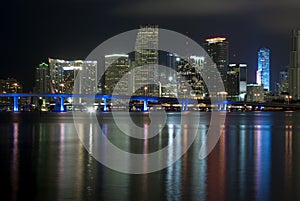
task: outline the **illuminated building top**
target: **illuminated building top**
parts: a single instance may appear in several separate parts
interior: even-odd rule
[[[42,66],[48,67],[48,64],[44,62],[43,62],[39,64],[39,67],[44,67]]]
[[[224,37],[217,37],[213,38],[210,38],[206,39],[206,42],[210,43],[214,43],[221,42],[225,41],[227,39]]]
[[[126,54],[113,54],[109,55],[105,55],[105,58],[118,57],[126,57],[126,58],[130,57]]]

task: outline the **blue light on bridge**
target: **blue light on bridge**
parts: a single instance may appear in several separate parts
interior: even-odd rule
[[[16,96],[14,96],[14,105],[13,110],[14,112],[18,112],[19,110],[18,101],[18,97]]]
[[[144,99],[143,104],[143,112],[147,112],[148,110],[148,103],[147,99]]]
[[[64,112],[65,111],[64,106],[64,97],[61,97],[60,110],[60,112]]]

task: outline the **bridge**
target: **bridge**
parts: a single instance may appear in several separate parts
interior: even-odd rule
[[[124,100],[141,101],[143,102],[142,109],[143,112],[147,112],[149,110],[148,103],[152,101],[152,102],[176,104],[180,103],[180,110],[185,111],[189,110],[189,103],[202,103],[205,105],[211,105],[210,100],[206,99],[205,100],[199,99],[197,100],[189,98],[173,98],[161,97],[139,96],[123,96],[100,94],[44,94],[22,93],[9,93],[5,94],[0,94],[0,97],[9,97],[13,98],[13,112],[19,112],[19,98],[26,97],[45,97],[54,98],[58,100],[57,104],[57,111],[62,112],[66,111],[64,106],[66,98],[80,98],[99,99],[103,99],[103,111],[108,111],[108,107],[107,100]],[[221,101],[217,103],[218,110],[230,110],[229,105],[231,108],[236,107],[243,107],[250,106],[253,108],[259,108],[260,111],[263,108],[275,108],[285,110],[300,110],[300,104],[294,104],[267,102],[253,102],[225,101]]]
[[[182,109],[184,111],[188,110],[188,106],[189,102],[195,101],[194,99],[182,98],[165,98],[161,97],[139,96],[121,96],[117,95],[95,94],[43,94],[23,93],[7,93],[3,94],[0,94],[0,97],[9,97],[13,98],[13,111],[15,112],[19,112],[19,98],[24,97],[47,97],[52,98],[59,99],[59,111],[64,113],[65,109],[64,105],[65,103],[65,99],[68,98],[81,98],[98,99],[102,99],[103,101],[104,106],[103,110],[108,111],[107,105],[107,101],[108,99],[113,100],[113,99],[120,100],[124,100],[143,101],[143,110],[144,112],[148,111],[148,103],[149,101],[158,102],[166,101],[170,103],[174,103],[176,101],[175,100],[180,103],[181,103]]]

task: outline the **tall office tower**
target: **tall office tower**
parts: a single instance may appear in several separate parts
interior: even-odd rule
[[[227,85],[226,83],[227,71],[229,56],[229,44],[226,38],[222,37],[217,37],[213,38],[208,38],[204,44],[204,47],[206,51],[216,65],[216,66],[220,73],[222,79],[224,83],[225,89],[227,91],[226,87]]]
[[[239,76],[239,100],[241,100],[241,101],[245,100],[245,99],[247,92],[247,64],[239,64],[240,75]]]
[[[157,69],[158,61],[158,25],[154,25],[150,26],[141,26],[137,34],[135,46],[135,67],[140,67],[135,70],[134,77],[134,90],[136,95],[159,96],[159,79],[160,75]],[[148,85],[149,82],[153,84]]]
[[[270,49],[266,48],[261,48],[258,52],[258,62],[257,64],[258,66],[256,74],[257,80],[257,84],[262,85],[265,90],[270,91]]]
[[[237,64],[229,64],[228,70],[227,73],[227,79],[228,97],[229,99],[236,100],[238,98],[239,92],[239,69]]]
[[[69,61],[57,59],[53,59],[49,58],[50,74],[50,80],[51,78],[50,87],[52,93],[64,93],[69,94],[73,93],[74,83],[78,72],[82,70],[79,81],[80,82],[78,86],[79,88],[77,92],[87,94],[92,94],[96,93],[97,83],[97,61],[83,61],[81,60]]]
[[[160,54],[165,55],[165,58],[161,59],[159,64],[161,64],[167,67],[166,71],[165,72],[165,77],[167,78],[168,82],[172,83],[176,83],[176,79],[177,75],[176,70],[177,72],[176,60],[178,57],[178,55],[171,53],[167,53],[165,52]],[[163,63],[164,62],[166,63]]]
[[[292,31],[292,45],[290,53],[290,59],[288,72],[289,88],[289,95],[292,96],[292,99],[299,100],[300,98],[300,29],[298,29]]]
[[[244,100],[247,90],[247,65],[245,64],[229,64],[228,70],[227,73],[227,84],[228,94],[228,98],[234,100]]]
[[[35,74],[35,82],[34,93],[43,94],[45,94],[50,92],[50,75],[49,66],[47,63],[43,62],[42,63],[41,62],[37,68],[36,67]]]
[[[104,87],[103,89],[105,94],[113,94],[113,93],[117,95],[130,95],[132,92],[132,77],[130,71],[129,73],[130,67],[130,63],[129,56],[126,54],[113,54],[109,55],[105,55],[105,66],[106,70],[104,76]]]
[[[79,93],[84,94],[95,94],[98,92],[98,88],[97,69],[97,61],[82,61],[82,66],[80,72],[80,79],[78,79],[78,81],[80,85],[80,89]]]

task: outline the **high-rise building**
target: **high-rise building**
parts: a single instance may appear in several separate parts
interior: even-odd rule
[[[97,65],[97,61],[90,61],[84,60],[86,61],[82,61],[82,66],[80,72],[80,79],[79,85],[80,83],[80,89],[79,93],[84,94],[94,94],[98,92],[97,86],[98,88],[98,84],[97,69],[98,71]]]
[[[270,49],[266,48],[261,48],[258,52],[258,60],[257,67],[256,78],[257,84],[262,85],[265,90],[270,91]]]
[[[300,29],[298,29],[292,31],[292,44],[290,54],[290,59],[288,72],[289,90],[289,95],[292,96],[292,99],[299,100],[300,98]]]
[[[97,61],[85,61],[81,60],[69,61],[49,58],[50,76],[50,87],[52,93],[64,93],[69,94],[73,93],[74,85],[77,74],[81,71],[80,75],[79,84],[79,93],[88,94],[92,94],[96,93],[97,89]]]
[[[247,93],[247,64],[239,64],[239,71],[240,69],[239,78],[239,100],[245,100],[245,97]]]
[[[204,48],[213,61],[216,65],[216,66],[219,71],[225,87],[226,92],[227,91],[226,86],[227,86],[226,81],[227,75],[227,71],[229,56],[229,44],[226,38],[224,37],[217,37],[213,38],[208,38],[204,44]]]
[[[235,100],[244,100],[247,90],[247,65],[245,64],[229,64],[228,70],[227,73],[227,84],[228,94],[228,98]]]
[[[163,58],[159,60],[159,64],[167,67],[166,70],[161,73],[161,77],[163,78],[167,78],[167,81],[171,83],[176,83],[176,79],[177,75],[176,71],[177,71],[176,59],[177,59],[180,57],[176,54],[172,53],[168,53],[160,51],[159,54],[161,57],[159,58],[163,57]]]
[[[233,99],[237,99],[237,98],[239,94],[239,69],[237,64],[229,64],[229,65],[227,73],[227,78],[228,98]]]
[[[50,75],[49,66],[47,63],[43,62],[42,63],[41,62],[37,68],[36,67],[35,74],[35,82],[34,93],[43,94],[45,94],[50,92]]]
[[[113,93],[117,95],[130,95],[132,92],[132,77],[130,71],[129,73],[130,67],[130,63],[129,56],[126,54],[113,54],[109,55],[105,55],[105,66],[106,70],[104,76],[104,87],[103,89],[105,94],[113,94]]]
[[[178,96],[181,97],[187,97],[196,96],[200,98],[203,98],[207,92],[207,88],[206,87],[203,79],[201,75],[201,70],[203,70],[204,63],[205,59],[204,57],[194,56],[190,56],[187,60],[183,59],[178,59],[177,63],[178,79],[177,77],[178,83]]]
[[[159,96],[159,79],[160,75],[157,69],[158,61],[158,25],[153,25],[151,26],[141,26],[138,31],[135,46],[135,67],[139,67],[134,74],[134,82],[135,82],[133,91],[134,91],[136,95]]]
[[[289,92],[288,81],[288,71],[286,70],[282,71],[280,71],[279,76],[279,82],[277,84],[277,92],[280,98],[284,98],[289,95],[288,90]]]

